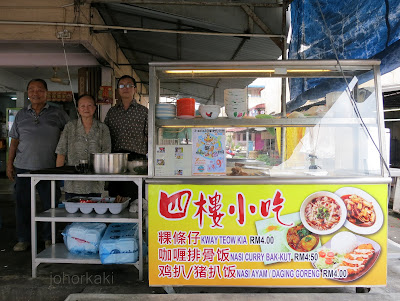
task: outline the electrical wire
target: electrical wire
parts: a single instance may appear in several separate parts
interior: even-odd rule
[[[61,38],[63,49],[65,61],[66,66],[67,70],[67,74],[70,87],[71,93],[72,93],[72,97],[75,107],[77,107],[76,102],[76,101],[73,90],[71,77],[70,75],[68,61],[66,53],[64,41],[63,37],[61,37]],[[77,109],[76,108],[76,113],[78,118],[79,118],[79,114]]]
[[[346,78],[342,67],[339,60],[338,55],[336,50],[331,32],[328,27],[326,22],[325,17],[322,11],[319,0],[316,0],[322,19],[328,35],[333,52],[339,67],[341,73],[344,80],[346,84],[346,92],[347,92],[355,113],[356,115],[359,119],[364,130],[371,140],[373,144],[377,150],[382,161],[387,171],[388,171],[389,177],[391,177],[390,170],[385,159],[382,154],[379,148],[375,142],[362,117],[360,113],[355,100],[353,96],[350,92],[349,84]]]

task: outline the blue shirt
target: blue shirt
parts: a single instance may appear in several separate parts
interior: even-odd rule
[[[56,159],[55,150],[61,133],[65,125],[69,119],[68,115],[63,111],[46,103],[45,106],[38,115],[32,108],[31,104],[26,108],[21,109],[17,114],[11,130],[8,135],[12,138],[20,140],[19,141],[14,162],[14,166],[21,169],[36,170],[55,167]]]

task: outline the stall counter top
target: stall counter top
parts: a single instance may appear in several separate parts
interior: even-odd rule
[[[271,177],[249,176],[196,176],[186,177],[178,176],[172,177],[166,177],[146,178],[145,180],[146,184],[187,184],[210,185],[236,185],[245,184],[249,185],[272,184],[351,184],[389,184],[393,180],[389,177],[377,177],[379,176],[363,177],[318,177],[313,176],[305,177]]]

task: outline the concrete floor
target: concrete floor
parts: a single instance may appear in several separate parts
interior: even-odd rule
[[[12,248],[15,243],[15,231],[14,200],[12,192],[13,184],[4,177],[0,179],[0,215],[2,219],[2,226],[0,230],[0,300],[106,300],[186,300],[188,293],[191,300],[203,300],[206,292],[208,300],[230,299],[234,301],[239,300],[290,300],[309,300],[317,298],[323,300],[400,300],[400,215],[390,212],[388,218],[389,225],[388,238],[388,282],[386,287],[373,287],[369,294],[356,294],[355,287],[329,288],[251,288],[229,287],[177,287],[171,288],[149,287],[147,280],[138,282],[138,272],[134,267],[126,265],[84,265],[62,264],[39,264],[37,278],[31,279],[31,259],[30,252],[13,252]],[[85,280],[92,275],[93,277],[103,277],[104,282],[96,284]],[[78,283],[73,283],[67,276],[69,275],[78,275],[84,279]],[[44,249],[43,243],[38,243],[39,249]],[[143,273],[147,276],[147,264]],[[167,295],[166,291],[177,293]],[[57,240],[61,240],[60,234]]]

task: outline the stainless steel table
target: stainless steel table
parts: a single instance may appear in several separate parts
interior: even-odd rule
[[[87,264],[101,264],[98,254],[91,256],[80,256],[70,253],[63,243],[55,244],[55,222],[98,222],[111,223],[115,222],[122,223],[138,223],[139,233],[139,261],[133,264],[139,270],[139,280],[143,280],[143,257],[142,240],[143,242],[142,215],[143,185],[144,176],[129,174],[117,174],[113,175],[105,174],[54,174],[48,173],[46,174],[39,173],[35,174],[18,174],[19,177],[31,177],[31,232],[32,254],[32,278],[36,278],[37,274],[37,268],[40,263],[64,263]],[[138,187],[138,213],[132,213],[127,209],[116,215],[108,213],[102,215],[94,213],[87,214],[77,213],[72,214],[63,209],[55,207],[55,180],[94,181],[133,181]],[[47,180],[51,181],[51,209],[36,215],[36,184],[42,180]],[[37,222],[51,222],[52,236],[52,246],[37,254]]]

